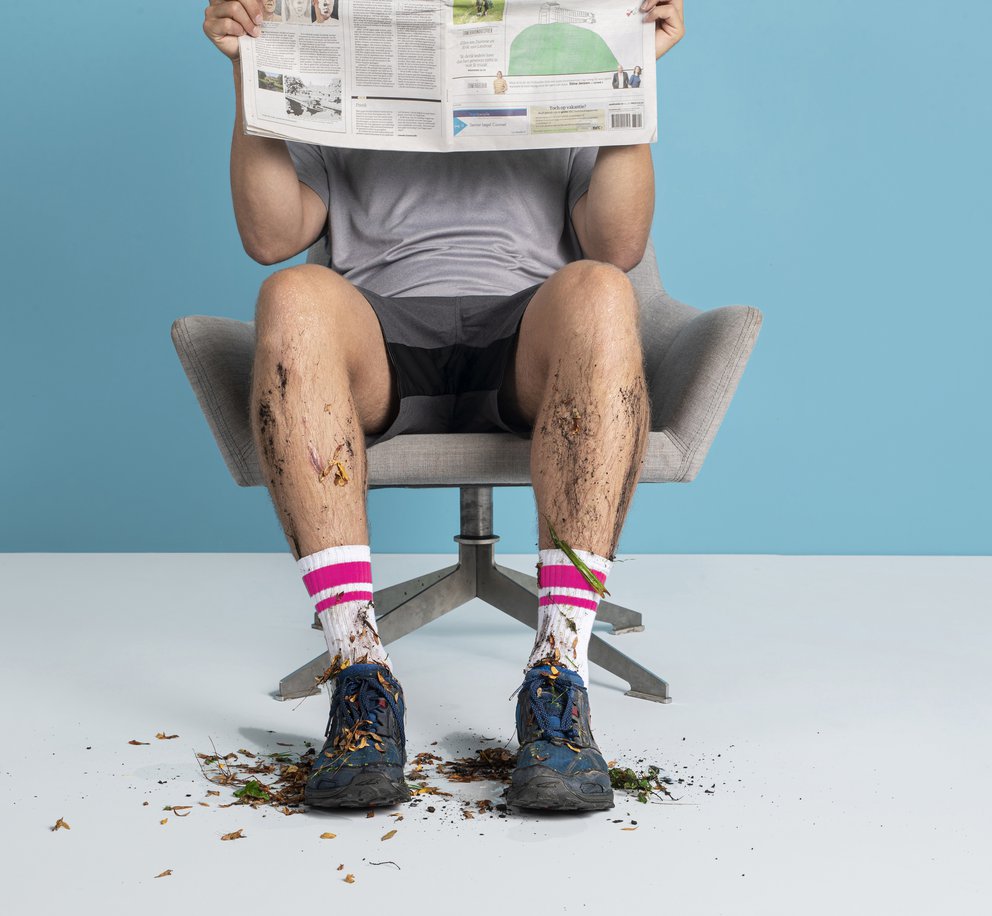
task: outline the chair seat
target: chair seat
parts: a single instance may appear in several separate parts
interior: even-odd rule
[[[762,317],[757,308],[733,305],[703,312],[669,297],[661,283],[651,245],[642,263],[629,273],[639,300],[644,363],[651,401],[651,431],[640,482],[690,482],[699,471],[735,391],[759,331]],[[172,326],[172,339],[181,362],[231,474],[240,487],[264,485],[251,431],[249,411],[251,375],[255,346],[254,321],[195,315],[177,319]],[[416,487],[529,485],[530,440],[502,432],[463,434],[401,434],[368,449],[369,487]]]
[[[492,486],[523,486],[531,484],[529,468],[531,441],[509,433],[456,433],[441,435],[401,434],[368,450],[369,487],[440,487],[469,485]],[[678,480],[684,466],[685,452],[666,430],[650,434],[640,482],[664,482]]]

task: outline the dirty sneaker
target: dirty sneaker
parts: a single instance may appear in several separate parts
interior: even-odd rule
[[[508,805],[524,808],[563,810],[600,810],[614,807],[613,794],[607,765],[592,736],[587,689],[578,673],[550,664],[542,664],[529,669],[519,690],[516,719],[520,748],[506,799]]]
[[[365,807],[390,805],[409,800],[410,794],[405,782],[403,768],[406,761],[404,724],[405,704],[401,687],[388,668],[377,664],[356,663],[347,666],[333,676],[334,684],[325,744],[315,759],[304,793],[304,803],[317,807]]]

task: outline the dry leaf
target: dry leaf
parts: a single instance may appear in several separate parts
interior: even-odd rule
[[[355,883],[355,876],[350,873],[343,878],[343,882],[351,884]]]
[[[389,831],[380,838],[383,842],[392,838],[396,835],[397,831],[395,829]]]
[[[639,828],[635,826],[633,827],[626,827],[620,828],[624,831],[634,831],[638,829]]]
[[[237,839],[246,838],[243,834],[243,828],[236,831],[223,835],[219,838],[223,841],[235,840]]]
[[[336,870],[339,871],[343,870],[344,867],[343,862],[341,865],[340,863]]]
[[[150,742],[144,742],[132,739],[127,743],[134,746],[144,745],[148,745]]]
[[[334,833],[329,832],[325,832],[320,835],[320,839],[334,839],[337,835]]]
[[[370,818],[374,817],[375,813],[374,810],[369,810],[366,815],[366,818]]]
[[[207,790],[206,793],[209,796],[220,796],[221,793],[217,790]]]
[[[71,829],[70,825],[61,817],[57,819],[55,825],[50,829],[54,832],[60,829],[64,829],[68,830]]]
[[[166,869],[161,873],[153,877],[159,878],[173,875],[172,874],[172,869]]]
[[[466,809],[463,809],[462,813],[465,819],[474,819],[474,813]]]
[[[201,801],[198,803],[200,806],[209,807],[209,803]]]
[[[171,735],[167,735],[163,732],[160,732],[155,735],[155,737],[160,740],[170,740],[178,738],[179,736],[175,734]]]
[[[164,825],[168,822],[168,818],[164,818],[160,820],[160,825]]]

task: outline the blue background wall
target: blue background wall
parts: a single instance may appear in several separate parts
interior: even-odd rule
[[[662,132],[654,153],[659,177],[655,241],[671,293],[702,308],[742,301],[761,306],[767,319],[755,354],[701,476],[690,486],[647,486],[638,491],[621,544],[622,552],[990,553],[989,413],[991,314],[987,265],[990,245],[990,6],[980,0],[916,9],[891,0],[835,7],[784,0],[687,1],[688,38],[660,63]],[[276,551],[287,549],[264,489],[240,490],[229,478],[176,359],[168,331],[174,317],[195,312],[250,318],[257,287],[268,272],[241,252],[229,201],[227,159],[232,113],[230,66],[200,33],[203,3],[104,2],[69,12],[53,29],[29,3],[6,9],[1,151],[3,324],[0,328],[0,551]],[[457,518],[455,491],[381,491],[371,495],[372,546],[377,551],[450,551]],[[497,529],[509,551],[533,550],[537,533],[529,489],[497,495]]]

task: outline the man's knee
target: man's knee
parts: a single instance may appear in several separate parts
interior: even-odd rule
[[[617,323],[636,323],[638,318],[638,304],[631,281],[623,271],[611,264],[588,259],[573,262],[560,269],[555,278],[560,280],[561,294],[554,297],[562,318],[571,324],[586,326],[592,323],[596,329],[606,326],[616,327]]]
[[[333,321],[350,284],[329,268],[313,264],[302,264],[279,270],[268,277],[261,286],[256,306],[255,319],[256,340],[262,341],[313,329],[323,323]]]
[[[610,264],[586,260],[570,263],[556,275],[555,295],[549,298],[550,309],[547,339],[558,358],[585,363],[589,361],[605,369],[612,365],[641,359],[641,347],[638,304],[632,285],[624,272]]]

